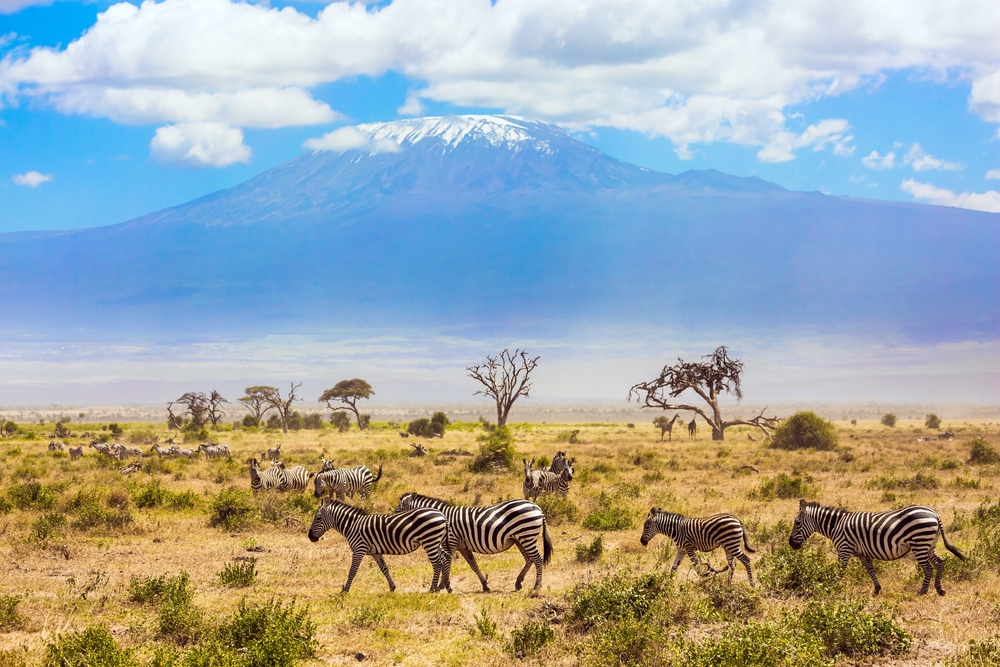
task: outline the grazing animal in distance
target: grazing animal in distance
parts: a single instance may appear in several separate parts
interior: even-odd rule
[[[252,458],[247,461],[250,466],[250,479],[251,489],[253,493],[275,489],[280,491],[285,482],[285,478],[282,472],[279,468],[273,466],[264,470],[260,470],[257,458]]]
[[[151,455],[155,453],[161,458],[165,456],[168,457],[172,457],[174,454],[172,449],[168,447],[166,448],[161,447],[154,443],[151,447],[150,454]]]
[[[568,496],[569,485],[574,473],[573,464],[576,459],[571,459],[566,462],[566,467],[558,474],[546,471],[531,471],[534,461],[530,462],[525,461],[526,475],[523,485],[524,499],[534,501],[539,495],[556,494],[564,498]]]
[[[181,448],[176,445],[171,445],[170,450],[172,456],[177,457],[182,457],[188,459],[194,459],[196,452],[193,448]]]
[[[274,463],[271,469],[278,469],[284,480],[280,490],[293,491],[305,491],[309,481],[316,473],[309,472],[306,468],[300,465],[287,470],[283,462],[278,461]]]
[[[281,457],[281,446],[280,442],[275,448],[268,448],[267,451],[268,458],[272,461],[279,461]]]
[[[747,435],[749,441],[754,442],[756,442],[757,441],[755,437],[751,436],[753,435],[749,433]]]
[[[62,451],[66,448],[63,443],[58,443],[54,441],[50,441],[48,447],[48,451]]]
[[[68,449],[71,460],[76,460],[82,457],[84,449],[82,445],[77,447],[71,447]]]
[[[309,539],[315,543],[329,530],[334,529],[345,537],[352,552],[352,560],[347,580],[342,589],[346,594],[349,590],[365,555],[371,555],[388,583],[390,591],[395,591],[396,586],[391,577],[384,556],[409,554],[421,547],[425,550],[433,569],[431,592],[445,588],[450,591],[450,573],[451,561],[447,552],[448,521],[444,514],[433,508],[420,508],[394,514],[370,514],[339,501],[324,499],[316,514],[308,532]]]
[[[105,443],[98,443],[96,440],[89,443],[89,446],[94,448],[98,453],[103,454],[109,456],[113,456],[110,445]]]
[[[487,579],[479,569],[473,553],[494,554],[504,552],[516,545],[526,562],[515,582],[515,590],[521,590],[524,578],[532,565],[536,567],[536,579],[534,589],[540,589],[542,582],[543,566],[549,564],[553,550],[543,512],[536,504],[523,500],[512,500],[485,507],[453,505],[446,501],[411,492],[402,495],[394,512],[398,513],[421,507],[433,508],[443,513],[448,520],[449,530],[445,558],[450,559],[456,550],[461,554],[478,577],[484,592],[490,592]],[[539,537],[543,543],[542,555],[538,550]]]
[[[110,446],[114,456],[119,460],[123,460],[127,458],[142,458],[143,454],[142,450],[137,447],[127,447],[118,443],[116,443]]]
[[[411,443],[411,446],[413,449],[408,456],[411,457],[415,457],[426,456],[427,452],[425,446],[421,443]]]
[[[227,457],[231,456],[227,445],[210,445],[200,444],[198,447],[198,451],[203,451],[208,459]]]
[[[660,416],[653,420],[653,424],[661,428],[661,436],[660,441],[662,442],[665,433],[668,437],[668,441],[672,441],[672,430],[675,423],[679,418],[679,414],[675,413],[674,417],[668,421],[665,416]]]
[[[747,572],[750,585],[755,585],[749,557],[743,552],[756,553],[749,543],[746,529],[740,520],[730,514],[719,514],[704,518],[688,518],[682,515],[657,508],[652,508],[646,518],[640,541],[643,546],[647,546],[651,539],[658,534],[668,535],[677,546],[677,552],[671,570],[672,574],[676,571],[685,555],[690,559],[697,573],[700,563],[697,552],[708,553],[722,546],[725,552],[731,581],[734,571],[733,560],[739,560],[744,566]],[[727,570],[716,570],[706,563],[709,572],[698,573],[702,576]]]
[[[688,424],[689,439],[695,439],[697,432],[697,415]]]
[[[398,432],[398,435],[402,438],[409,438],[409,433],[405,432]]]
[[[346,494],[352,497],[358,492],[364,500],[370,498],[371,491],[373,484],[382,478],[382,465],[380,464],[377,476],[373,477],[371,471],[365,466],[361,465],[350,468],[335,468],[323,471],[313,477],[314,485],[314,497],[321,498],[324,494],[335,495],[338,500],[343,500]]]
[[[856,556],[861,560],[874,585],[874,594],[879,595],[881,588],[872,560],[896,560],[911,553],[925,574],[919,594],[927,594],[932,575],[938,595],[946,595],[941,583],[944,560],[936,554],[935,549],[939,535],[947,549],[962,561],[966,560],[964,554],[948,542],[940,517],[934,510],[923,506],[911,506],[887,512],[851,512],[841,508],[821,505],[817,502],[800,501],[800,510],[794,521],[788,544],[794,549],[799,549],[812,533],[816,532],[831,540],[835,546],[841,568],[845,570],[850,558]]]

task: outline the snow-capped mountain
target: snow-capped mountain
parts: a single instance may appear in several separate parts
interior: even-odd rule
[[[13,317],[0,318],[0,336],[95,334],[126,336],[305,330],[335,326],[393,327],[422,325],[471,328],[496,335],[598,323],[697,328],[808,326],[823,330],[903,331],[917,338],[938,340],[1000,330],[1000,224],[996,215],[938,207],[859,200],[788,191],[769,182],[706,170],[667,175],[615,160],[548,123],[511,116],[461,116],[406,120],[343,128],[311,143],[312,149],[235,187],[118,225],[66,232],[0,235],[0,302]]]

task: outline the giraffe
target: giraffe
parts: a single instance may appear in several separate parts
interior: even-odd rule
[[[697,424],[696,423],[697,416],[696,414],[688,424],[689,439],[696,439]]]
[[[672,431],[674,424],[677,420],[679,418],[679,414],[675,413],[674,417],[668,422],[664,419],[660,424],[661,430],[661,442],[665,432],[668,436],[668,441],[672,441]]]

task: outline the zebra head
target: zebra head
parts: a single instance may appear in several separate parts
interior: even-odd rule
[[[656,519],[661,511],[659,508],[651,508],[651,509],[644,523],[642,535],[640,541],[643,546],[647,546],[653,537],[661,532],[661,529]]]
[[[565,466],[561,472],[561,476],[568,481],[572,481],[573,476],[575,472],[574,468],[575,458],[565,461]]]
[[[335,465],[333,462],[321,457],[322,467],[321,471],[324,472],[330,470],[335,469]]]
[[[326,479],[330,476],[322,474],[325,470],[313,478],[314,484],[314,498],[320,498],[323,496],[326,486]]]
[[[332,528],[336,529],[338,525],[336,514],[332,508],[332,501],[328,499],[324,499],[318,509],[308,532],[309,539],[313,542],[317,542],[323,534]]]
[[[415,508],[414,500],[417,494],[413,492],[409,492],[402,494],[398,504],[394,511],[396,513],[410,510]]]
[[[536,459],[532,459],[530,462],[525,459],[521,459],[524,465],[525,478],[527,479],[532,477],[532,470]]]
[[[816,511],[819,507],[819,504],[815,502],[810,503],[800,498],[799,512],[795,518],[789,540],[790,547],[797,550],[801,548],[806,540],[815,532],[818,530]]]

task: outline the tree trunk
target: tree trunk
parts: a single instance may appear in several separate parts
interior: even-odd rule
[[[497,424],[498,428],[504,427],[506,423],[507,416],[498,406],[498,420]]]
[[[712,441],[724,441],[724,429],[718,428],[714,426],[712,428]]]

